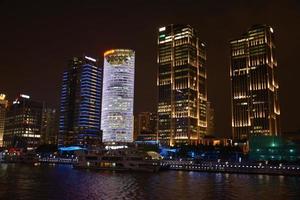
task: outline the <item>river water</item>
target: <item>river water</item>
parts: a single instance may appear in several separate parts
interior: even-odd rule
[[[242,200],[253,199],[272,199],[270,200],[300,199],[300,177],[292,177],[261,175],[226,174],[216,173],[187,172],[183,171],[164,171],[157,173],[96,171],[78,170],[66,165],[61,165],[51,166],[47,165],[33,166],[18,164],[0,164],[0,200],[12,200],[16,199],[25,200],[78,200],[125,199],[178,200],[190,200],[197,199],[201,200],[222,199]]]

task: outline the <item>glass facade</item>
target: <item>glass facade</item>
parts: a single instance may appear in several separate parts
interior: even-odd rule
[[[101,122],[102,126],[103,136],[103,142],[133,142],[133,131],[134,119],[133,115],[134,97],[134,87],[135,65],[135,52],[131,50],[125,49],[116,49],[105,52],[104,57],[104,72],[103,91],[102,114]]]
[[[158,93],[158,132],[160,143],[172,146],[179,143],[192,144],[197,144],[201,136],[204,136],[207,132],[206,101],[207,101],[206,82],[206,48],[204,43],[200,41],[197,33],[194,28],[188,25],[171,25],[159,28],[158,35],[158,75],[157,79]]]
[[[255,25],[239,38],[231,41],[230,43],[231,51],[231,69],[230,71],[232,91],[232,124],[233,138],[239,140],[249,139],[250,136],[255,135],[275,136],[280,134],[280,125],[279,121],[280,113],[279,99],[278,70],[275,52],[274,35],[273,29],[267,25]]]
[[[59,135],[58,142],[60,146],[64,146],[77,145],[86,147],[96,145],[101,141],[101,131],[100,127],[101,111],[102,81],[102,68],[98,67],[95,59],[86,56],[82,58],[75,57],[70,61],[68,69],[64,71],[63,77],[61,95],[60,115],[59,126]]]

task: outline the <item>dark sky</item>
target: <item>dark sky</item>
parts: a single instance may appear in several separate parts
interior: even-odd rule
[[[34,99],[46,101],[50,105],[56,108],[59,104],[60,86],[63,71],[67,64],[67,60],[73,56],[90,55],[102,59],[103,51],[113,48],[130,48],[136,50],[136,81],[135,112],[156,110],[156,40],[157,28],[163,25],[180,23],[192,25],[199,30],[201,39],[207,43],[208,91],[208,96],[215,108],[216,128],[219,136],[231,136],[230,100],[229,57],[228,41],[239,36],[254,24],[268,24],[272,26],[276,35],[277,52],[279,71],[281,109],[281,119],[283,131],[292,131],[300,128],[299,114],[300,110],[300,67],[299,63],[300,55],[300,1],[295,0],[269,1],[258,0],[246,1],[214,0],[180,0],[166,1],[162,0],[118,1],[106,1],[102,0],[88,1],[58,1],[52,0],[34,1],[0,0],[0,92],[6,93],[12,100],[18,93],[25,93],[31,95]]]

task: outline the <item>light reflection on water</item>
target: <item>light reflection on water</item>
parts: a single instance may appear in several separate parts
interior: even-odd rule
[[[269,176],[265,175],[222,174],[218,173],[209,173],[174,171],[165,171],[158,173],[139,173],[121,172],[76,170],[69,166],[39,166],[35,167],[26,165],[4,164],[0,164],[0,199],[62,199],[85,199],[90,200],[97,199],[162,199],[166,200],[171,199],[203,199],[207,200],[214,199],[237,199],[241,200],[254,199],[271,199],[275,200],[286,199],[300,199],[300,177]]]

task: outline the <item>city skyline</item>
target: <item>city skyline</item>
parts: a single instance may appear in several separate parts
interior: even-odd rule
[[[293,25],[299,14],[299,5],[292,0],[292,4],[281,6],[275,3],[269,6],[266,2],[262,3],[260,8],[253,7],[254,3],[244,4],[230,8],[230,3],[224,6],[229,10],[233,10],[238,13],[249,13],[258,12],[257,16],[251,15],[251,19],[242,15],[243,20],[236,21],[233,16],[230,16],[229,11],[221,11],[227,19],[232,19],[232,23],[228,23],[218,26],[212,25],[218,17],[203,19],[197,22],[188,16],[176,21],[176,13],[181,9],[175,8],[175,16],[166,12],[166,19],[161,20],[154,16],[142,19],[152,19],[149,25],[142,25],[133,20],[132,23],[120,24],[121,28],[125,28],[124,34],[110,34],[116,30],[113,26],[108,26],[105,31],[95,28],[89,19],[95,19],[105,24],[96,14],[90,14],[85,17],[80,15],[74,17],[79,22],[85,24],[90,28],[87,34],[73,36],[64,42],[59,34],[66,30],[51,19],[50,6],[41,8],[46,13],[38,13],[40,19],[30,14],[21,12],[20,16],[24,15],[24,19],[13,19],[9,24],[3,20],[5,30],[2,39],[11,37],[10,43],[5,39],[1,52],[4,58],[0,74],[13,74],[17,77],[14,81],[10,76],[0,78],[3,91],[11,101],[15,94],[24,92],[40,100],[46,101],[57,108],[59,104],[59,97],[61,73],[65,65],[66,56],[78,55],[90,52],[100,58],[104,50],[114,47],[122,47],[135,49],[137,55],[136,80],[135,112],[154,111],[156,102],[156,57],[155,42],[157,27],[171,23],[179,23],[190,24],[199,30],[201,37],[207,43],[208,49],[207,67],[208,71],[208,96],[215,108],[216,124],[216,132],[221,136],[231,136],[230,95],[229,66],[229,48],[228,41],[257,23],[268,24],[272,26],[276,33],[276,39],[280,69],[279,77],[283,132],[299,129],[296,117],[300,107],[294,107],[299,100],[299,95],[290,93],[289,89],[297,89],[297,58],[295,50],[299,41],[292,41],[300,31]],[[40,37],[35,38],[36,43],[28,44],[27,42],[32,41],[34,36],[38,36],[49,29],[43,25],[46,21],[53,28],[59,25],[53,37],[62,42],[52,44]],[[12,25],[26,30],[23,38],[17,37],[15,41],[16,34],[8,34]],[[278,11],[282,9],[291,11],[286,13],[289,23],[285,24],[285,20],[279,19],[284,15]],[[73,13],[80,8],[75,2],[66,13]],[[96,4],[92,6],[86,5],[83,9],[93,10],[102,6]],[[36,33],[34,28],[28,24],[33,19],[33,25],[41,25],[40,30]],[[79,46],[75,48],[72,44],[73,39],[82,39]],[[56,9],[58,19],[64,15],[61,9]],[[50,49],[46,50],[42,48],[43,40]],[[74,27],[74,20],[66,19],[71,22],[69,28]],[[26,52],[27,47],[32,45],[34,50]],[[13,60],[15,56],[19,57],[22,62]],[[213,8],[210,3],[204,3],[206,7]],[[3,19],[8,16],[4,9],[1,15],[6,14]],[[109,36],[106,41],[98,38]],[[128,15],[129,19],[135,19],[134,15]],[[149,91],[148,95],[143,95],[144,91]],[[145,42],[146,47],[138,44]],[[275,16],[270,14],[274,12],[279,14]],[[142,13],[143,7],[136,14]],[[38,83],[41,88],[34,88]],[[66,8],[63,2],[61,8]],[[45,51],[45,57],[40,56]],[[166,3],[162,3],[162,7],[167,5]],[[11,50],[18,47],[15,52]],[[71,46],[68,48],[61,48],[65,46]],[[219,85],[224,85],[221,90]],[[40,7],[37,5],[31,9]],[[23,68],[29,69],[24,72]],[[104,7],[110,5],[105,3]],[[120,12],[118,16],[124,14]],[[29,28],[23,25],[27,24]]]
[[[257,199],[300,199],[300,125],[299,61],[300,31],[300,0],[151,0],[112,0],[108,1],[90,0],[80,0],[64,1],[60,0],[26,1],[0,0],[0,195],[0,199],[51,199],[55,200],[76,199],[120,199],[124,200],[143,199],[171,200],[216,199],[248,200]]]

